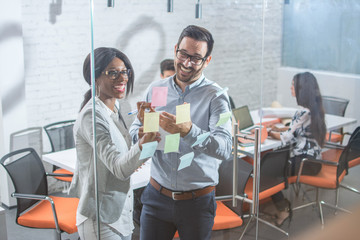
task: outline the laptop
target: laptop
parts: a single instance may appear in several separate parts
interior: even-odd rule
[[[259,125],[254,125],[254,123],[247,105],[244,105],[244,106],[236,108],[232,110],[235,120],[238,124],[240,133],[248,134],[249,137],[255,137],[253,129],[257,127],[259,127]],[[242,138],[243,137],[238,137],[238,140],[241,146],[250,146],[254,144],[254,140]],[[267,137],[267,130],[265,127],[261,129],[261,143],[263,143]]]
[[[247,105],[244,105],[244,106],[236,108],[232,110],[235,120],[238,124],[239,130],[242,132],[248,132],[252,130],[252,129],[256,127],[253,122],[249,109]]]

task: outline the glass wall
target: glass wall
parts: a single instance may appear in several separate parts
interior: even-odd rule
[[[292,222],[287,226],[288,220],[276,230],[278,209],[269,196],[253,207],[243,197],[251,200],[255,146],[251,133],[238,133],[234,139],[250,138],[250,144],[243,143],[238,145],[238,194],[237,207],[232,207],[233,179],[233,155],[220,154],[221,144],[217,145],[215,136],[233,134],[235,128],[228,122],[216,127],[221,112],[216,111],[202,114],[207,105],[210,110],[217,103],[215,91],[223,94],[219,98],[226,99],[223,89],[233,101],[235,110],[247,105],[249,110],[239,116],[251,114],[250,125],[262,123],[265,127],[258,146],[259,160],[268,159],[265,154],[282,147],[282,142],[267,134],[272,125],[283,127],[290,123],[296,110],[301,108],[290,92],[294,74],[309,71],[316,77],[322,95],[333,96],[349,100],[344,117],[324,116],[328,132],[343,126],[343,132],[352,132],[356,127],[360,114],[356,107],[360,79],[356,59],[356,15],[358,7],[357,1],[347,1],[346,5],[339,6],[330,0],[320,4],[307,1],[269,1],[265,0],[247,1],[222,0],[206,1],[133,1],[126,0],[104,1],[97,0],[72,2],[57,0],[46,2],[35,0],[30,2],[18,0],[7,4],[7,10],[0,10],[0,49],[1,92],[0,143],[1,156],[15,149],[10,148],[10,134],[31,127],[42,127],[57,122],[79,119],[74,128],[78,151],[70,143],[58,151],[53,148],[46,132],[42,129],[42,158],[46,171],[51,172],[55,164],[74,173],[79,185],[74,183],[68,196],[70,183],[48,177],[49,193],[61,196],[82,197],[77,222],[94,221],[94,228],[108,226],[125,235],[132,233],[132,239],[139,239],[140,229],[141,196],[151,176],[174,192],[207,187],[201,183],[217,183],[216,192],[218,210],[222,207],[220,196],[226,206],[242,217],[243,223],[238,227],[212,231],[210,239],[239,239],[244,232],[244,239],[286,239],[286,231],[291,237],[305,232],[310,226],[321,224],[318,214],[310,208],[294,212]],[[203,73],[207,79],[216,83],[211,96],[200,94],[188,99],[179,89],[180,98],[172,96],[169,87],[167,97],[173,106],[157,107],[158,112],[166,111],[176,116],[176,106],[186,102],[190,105],[190,116],[194,130],[198,129],[192,140],[181,137],[179,150],[161,155],[161,150],[138,161],[140,152],[137,146],[137,134],[131,136],[127,134],[138,114],[127,114],[137,109],[137,102],[147,100],[146,96],[161,80],[160,63],[165,59],[176,59],[176,71],[191,72],[197,69],[192,63],[187,70],[175,52],[180,32],[189,25],[198,25],[210,31],[214,39],[214,47]],[[7,230],[9,238],[49,239],[53,237],[53,230],[36,230],[15,225],[16,207],[16,201],[8,195],[13,191],[10,179],[1,168],[1,201],[7,212]],[[282,192],[294,208],[315,199],[315,191],[306,191],[312,188],[302,183],[299,196],[293,178]],[[110,62],[106,59],[107,53],[97,50],[102,47],[118,49],[126,55],[130,61]],[[357,203],[357,196],[342,189],[339,196],[339,206],[350,209]],[[133,91],[125,97],[124,87],[119,79],[133,79]],[[357,168],[344,177],[344,183],[360,188],[354,177]],[[335,200],[335,193],[323,190],[319,196],[332,204]],[[192,152],[194,156],[189,166],[182,169],[181,157]],[[260,192],[270,186],[269,175],[260,179]],[[272,169],[278,164],[263,164],[255,166],[259,176],[263,169]],[[115,102],[115,108],[111,108],[113,102],[105,98],[116,92],[121,99]],[[324,207],[325,222],[334,217],[332,210]],[[78,239],[79,233],[63,234],[63,238]],[[202,133],[206,137],[199,145],[191,146]],[[231,123],[243,123],[234,112]],[[89,90],[95,97],[89,100],[83,96]],[[80,107],[84,100],[89,103],[80,114]],[[171,161],[171,168],[161,165],[161,161]],[[265,224],[254,217],[258,216],[271,224]],[[194,54],[186,47],[185,56]],[[63,164],[61,157],[73,160]],[[98,148],[93,152],[92,144],[94,140]],[[345,136],[342,144],[346,144],[350,136]],[[157,169],[150,170],[155,160]],[[200,101],[203,107],[194,108]],[[199,161],[205,155],[206,163]],[[337,27],[332,31],[328,24]],[[162,132],[163,141],[166,135]]]

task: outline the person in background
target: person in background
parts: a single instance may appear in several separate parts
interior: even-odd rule
[[[174,60],[172,59],[164,59],[160,64],[160,75],[161,79],[163,79],[174,75],[175,73]]]
[[[76,220],[79,235],[82,240],[98,240],[95,195],[98,194],[99,204],[100,235],[101,239],[114,240],[131,240],[133,227],[132,213],[133,205],[133,197],[130,185],[130,175],[146,160],[139,160],[143,143],[159,140],[159,135],[155,133],[146,133],[131,147],[131,138],[119,116],[119,111],[115,105],[116,99],[124,98],[127,93],[132,92],[134,81],[134,73],[131,63],[125,54],[114,48],[101,47],[94,50],[96,94],[95,98],[96,136],[96,145],[93,141],[93,119],[92,115],[93,101],[90,90],[85,94],[79,115],[74,126],[74,134],[77,156],[77,163],[70,189],[70,193],[74,195],[80,199],[77,211]],[[90,53],[84,61],[83,74],[86,82],[91,85]],[[95,146],[97,151],[97,172],[98,190],[95,194],[95,181],[93,153]]]
[[[177,229],[181,239],[194,240],[201,240],[210,239],[216,211],[215,187],[218,183],[218,169],[220,161],[230,159],[232,146],[231,131],[231,120],[220,126],[215,126],[219,119],[219,115],[230,111],[230,104],[226,92],[216,97],[216,93],[221,89],[215,84],[204,76],[203,71],[210,62],[214,41],[210,32],[204,28],[198,26],[190,25],[183,30],[174,49],[176,74],[163,80],[153,82],[146,93],[145,102],[141,103],[140,112],[130,128],[130,134],[135,142],[142,134],[141,130],[143,123],[144,110],[150,107],[153,87],[168,87],[167,105],[155,108],[159,111],[163,111],[160,115],[160,127],[171,134],[180,133],[180,139],[179,152],[166,153],[162,150],[157,150],[152,159],[150,182],[142,194],[141,200],[143,204],[140,222],[140,240],[150,239],[167,240],[172,239]],[[191,121],[183,123],[176,124],[176,106],[186,103],[191,105]],[[178,171],[181,156],[194,151],[194,157],[190,166]],[[198,136],[205,133],[210,133],[209,137],[200,144],[192,147]]]
[[[293,78],[291,88],[291,93],[293,97],[296,97],[297,103],[300,107],[293,116],[289,127],[282,128],[272,127],[268,134],[273,138],[281,140],[283,145],[289,144],[292,146],[290,155],[291,157],[291,175],[293,176],[298,174],[301,161],[304,158],[321,159],[321,149],[324,144],[326,132],[325,115],[320,90],[315,76],[311,72],[297,73]],[[280,191],[280,193],[273,195],[273,200],[278,210],[276,225],[281,226],[284,221],[291,215],[289,203]],[[316,175],[321,169],[321,163],[304,162],[302,173],[302,175]]]

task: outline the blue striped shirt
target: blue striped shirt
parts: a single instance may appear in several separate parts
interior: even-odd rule
[[[175,82],[172,76],[163,80],[153,82],[148,88],[145,99],[146,102],[151,102],[152,90],[153,87],[168,87],[167,105],[162,107],[157,107],[155,111],[164,111],[176,115],[176,106],[185,102],[190,103],[190,107],[192,126],[191,130],[185,137],[180,139],[179,153],[173,152],[164,154],[163,150],[157,150],[153,156],[151,168],[151,176],[160,184],[164,187],[176,191],[188,191],[218,184],[218,168],[221,160],[226,160],[230,158],[232,147],[231,124],[230,119],[226,124],[219,126],[215,126],[219,119],[219,115],[230,111],[230,105],[228,96],[226,92],[217,97],[216,93],[222,89],[215,83],[207,79],[203,75],[196,81],[186,87],[183,93],[181,89]],[[180,157],[190,152],[194,152],[194,158],[190,166],[179,171],[177,171],[180,161]],[[130,133],[134,142],[138,141],[138,128],[143,124],[136,118],[130,128]],[[210,135],[202,144],[192,147],[190,146],[197,141],[197,136],[210,131]]]

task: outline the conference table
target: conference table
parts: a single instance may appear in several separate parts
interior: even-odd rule
[[[43,156],[43,160],[52,164],[73,172],[75,171],[76,163],[76,148],[65,150],[52,153],[44,154]],[[135,172],[131,177],[131,187],[134,189],[140,188],[146,186],[149,181],[150,177],[150,173],[151,159],[143,165],[138,169]],[[336,129],[347,126],[353,124],[357,122],[357,120],[353,118],[342,117],[328,114],[326,114],[325,119],[328,131]],[[270,138],[267,138],[261,145],[261,152],[277,148],[281,146],[281,141]],[[243,157],[251,155],[254,153],[254,146],[247,147],[239,147],[241,152],[239,157]],[[255,124],[260,122],[259,110],[254,110],[250,112]],[[274,122],[277,118],[270,118],[264,117],[261,122],[263,123],[270,122]]]
[[[74,172],[76,167],[76,150],[75,148],[71,148],[66,150],[54,152],[52,153],[44,154],[42,159],[47,162],[60,167],[69,171]],[[147,161],[132,174],[131,179],[131,187],[134,189],[140,188],[146,186],[149,181],[150,177],[150,173],[151,159]]]

